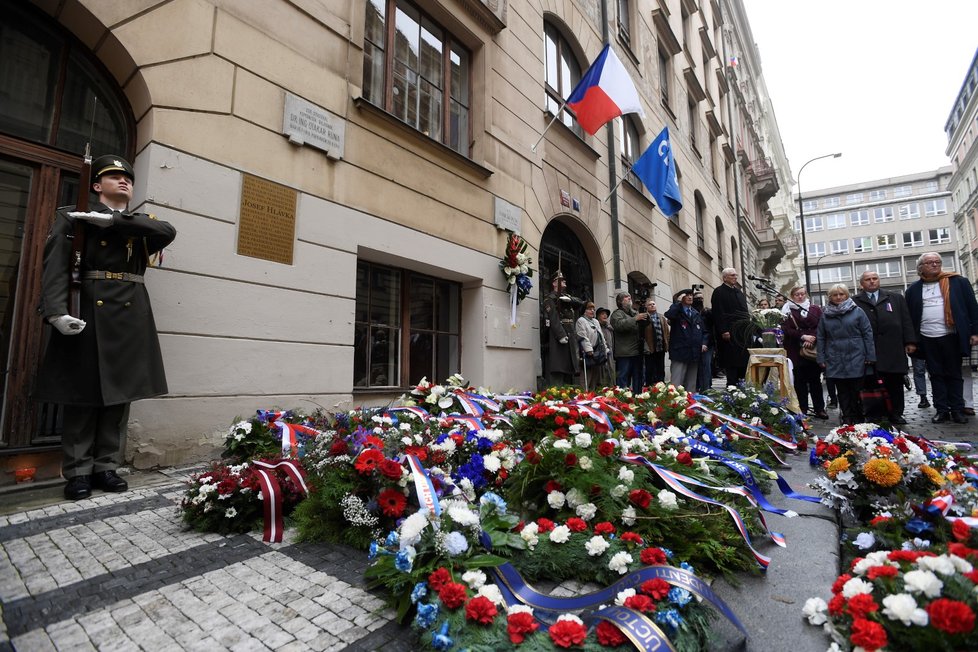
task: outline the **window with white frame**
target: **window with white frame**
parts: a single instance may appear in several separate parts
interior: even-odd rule
[[[804,200],[802,206],[803,204],[803,210],[818,210],[818,200],[814,199],[809,200]]]
[[[919,205],[915,203],[900,205],[899,210],[899,216],[901,220],[920,218]]]
[[[896,236],[895,234],[887,234],[885,235],[880,235],[876,236],[876,249],[880,251],[894,249],[897,247]]]
[[[826,228],[830,230],[844,228],[847,226],[846,216],[843,214],[831,214],[826,216],[825,215],[826,224]]]
[[[815,232],[824,230],[824,221],[823,216],[817,216],[813,217],[805,217],[805,228],[806,232]]]
[[[887,261],[882,261],[875,264],[876,270],[881,278],[890,278],[902,276],[902,266],[900,260],[889,260]]]
[[[873,251],[873,238],[869,236],[853,238],[853,253],[864,253]]]
[[[849,205],[857,204],[863,202],[864,194],[861,192],[857,193],[851,193],[846,196],[846,204]]]
[[[944,228],[930,229],[928,232],[929,240],[930,244],[943,244],[950,243],[951,239],[950,228],[945,226]]]
[[[801,219],[796,217],[793,221],[793,230],[796,234],[801,232]]]
[[[938,192],[939,190],[939,185],[936,180],[932,180],[925,183],[922,188],[922,192],[926,194]]]
[[[923,231],[914,231],[912,232],[906,232],[902,233],[903,243],[904,248],[924,246]]]
[[[830,241],[830,254],[849,254],[849,243],[848,239],[843,239],[841,240],[834,240]]]
[[[840,197],[827,197],[824,201],[824,207],[829,208],[838,207],[840,204]]]
[[[895,198],[906,197],[910,196],[912,193],[912,187],[909,185],[905,185],[894,188],[893,195]]]
[[[808,255],[811,257],[817,257],[826,255],[826,244],[823,242],[816,243],[808,243]]]
[[[818,282],[822,285],[852,281],[852,272],[851,267],[847,265],[842,266],[838,266],[822,268],[818,270]]]
[[[884,206],[882,207],[878,207],[873,210],[873,216],[874,222],[879,223],[894,221],[894,211],[892,206]]]
[[[887,195],[886,189],[878,189],[870,191],[869,196],[870,201],[876,201],[885,199]]]
[[[851,211],[849,214],[849,219],[852,225],[855,226],[866,225],[870,223],[869,216],[869,212],[866,210],[861,210],[859,211]]]
[[[924,202],[924,208],[925,216],[932,216],[946,214],[947,212],[946,199],[942,198],[940,199],[930,200]]]

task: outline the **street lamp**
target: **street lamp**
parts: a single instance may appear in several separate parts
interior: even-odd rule
[[[801,175],[806,166],[815,161],[830,157],[837,158],[841,156],[841,153],[834,153],[816,157],[804,163],[799,170],[797,179],[798,187],[798,198],[801,227],[803,255],[803,260],[805,276],[805,286],[810,292],[810,269],[808,259],[806,229],[804,219],[803,204],[801,188]]]

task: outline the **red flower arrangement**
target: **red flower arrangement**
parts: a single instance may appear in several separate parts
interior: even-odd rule
[[[485,625],[491,624],[498,612],[494,603],[484,596],[476,596],[470,600],[466,605],[465,611],[466,619]]]
[[[606,647],[617,647],[627,642],[627,639],[617,626],[607,621],[601,620],[596,628],[596,635],[599,643]]]
[[[587,631],[582,622],[574,616],[561,616],[556,623],[550,627],[549,634],[552,641],[557,647],[568,648],[581,644],[586,638]]]
[[[631,503],[643,509],[647,509],[651,501],[652,496],[649,491],[642,489],[634,489],[629,492],[629,499]]]
[[[402,517],[408,501],[401,491],[394,489],[386,489],[380,493],[377,499],[378,504],[385,515],[390,517],[397,518]]]
[[[507,632],[510,640],[513,644],[518,645],[522,643],[527,635],[536,631],[539,629],[539,625],[530,613],[524,612],[516,612],[508,616],[507,621]]]
[[[450,582],[442,586],[438,593],[439,599],[448,609],[452,610],[456,609],[464,604],[467,598],[467,592],[466,585],[460,583]]]
[[[930,603],[925,609],[930,617],[930,624],[937,629],[948,634],[966,634],[974,631],[975,621],[975,613],[967,604],[956,600],[941,598]]]

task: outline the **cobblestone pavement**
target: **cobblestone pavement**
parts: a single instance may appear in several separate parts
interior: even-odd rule
[[[378,596],[364,589],[365,554],[339,545],[298,544],[288,539],[280,544],[263,544],[259,533],[230,536],[184,531],[177,508],[191,469],[135,474],[129,477],[132,490],[122,494],[97,494],[91,499],[72,503],[61,499],[61,486],[3,495],[0,514],[0,650],[208,650],[411,650],[411,641]],[[934,409],[917,409],[917,395],[907,391],[907,432],[955,442],[977,442],[978,419],[966,425],[929,423]],[[752,601],[761,601],[760,590],[771,594],[770,604],[787,604],[784,617],[800,630],[804,625],[794,615],[804,600],[818,591],[794,589],[797,579],[779,572],[752,581]],[[810,562],[812,551],[805,549],[816,529],[824,548],[831,547],[833,523],[824,516],[799,521],[792,546],[776,555],[775,566],[789,570],[796,561]],[[733,649],[771,649],[760,636],[748,643],[733,640]],[[837,423],[838,411],[830,411],[831,421],[813,421],[814,432],[822,435]],[[741,615],[750,630],[762,631],[770,612],[754,621],[750,614]],[[835,550],[828,550],[823,572],[831,583]],[[794,470],[804,472],[808,460],[793,458]],[[803,491],[803,476],[791,481]]]

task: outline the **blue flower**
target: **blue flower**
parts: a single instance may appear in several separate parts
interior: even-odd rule
[[[669,590],[668,596],[668,600],[679,607],[683,607],[687,605],[692,598],[692,594],[687,590],[679,587],[675,587]]]
[[[427,582],[422,581],[416,584],[413,589],[410,598],[412,603],[417,604],[419,600],[420,600],[426,596],[428,592]]]
[[[507,505],[504,499],[492,492],[485,492],[480,499],[480,504],[492,506],[496,512],[502,515],[506,514],[507,510]]]
[[[406,573],[411,571],[413,567],[413,561],[415,554],[414,548],[409,547],[398,552],[395,558],[395,568],[400,571]]]
[[[478,450],[483,452],[487,451],[491,451],[494,444],[491,440],[485,437],[477,437],[477,446]]]
[[[456,556],[462,554],[468,549],[469,545],[464,535],[459,532],[455,531],[450,533],[446,536],[444,541],[447,552],[452,556]]]
[[[392,547],[398,545],[399,540],[399,536],[396,530],[392,530],[388,535],[385,541],[385,546]]]
[[[422,603],[417,605],[417,613],[415,621],[418,626],[423,629],[428,629],[434,622],[437,618],[439,613],[439,608],[438,604],[432,604]]]
[[[680,568],[689,572],[695,575],[695,571],[694,567],[687,562],[683,561],[680,565]],[[667,556],[671,556],[671,553],[667,555]]]
[[[654,618],[657,623],[667,625],[672,632],[676,631],[683,621],[677,610],[673,609],[660,610],[655,611],[655,616]]]
[[[674,554],[670,549],[664,547],[660,547],[667,559],[672,559],[672,558]]]
[[[484,477],[485,466],[484,466],[483,457],[477,453],[474,453],[466,464],[461,465],[453,476],[456,480],[467,479],[471,482],[474,488],[479,489],[487,483]]]
[[[368,555],[368,560],[372,560],[376,558],[378,553],[379,547],[378,543],[375,540],[370,543]]]
[[[432,636],[432,646],[437,650],[447,650],[454,646],[454,640],[448,636],[449,621],[446,621],[438,631]]]
[[[908,521],[905,527],[906,530],[916,535],[922,534],[922,533],[933,530],[933,525],[921,519],[914,518]]]

